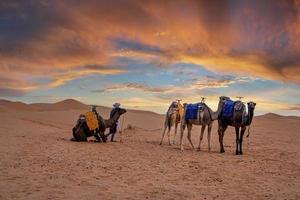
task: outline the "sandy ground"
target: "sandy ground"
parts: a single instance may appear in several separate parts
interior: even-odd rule
[[[70,142],[71,130],[79,114],[87,111],[74,109],[60,110],[59,106],[54,109],[46,111],[38,111],[32,108],[15,111],[2,105],[0,116],[0,199],[137,199],[283,199],[300,199],[300,117],[282,117],[271,114],[254,118],[250,140],[245,139],[244,146],[244,156],[235,156],[235,135],[232,127],[225,134],[225,154],[220,154],[216,130],[217,124],[215,122],[212,137],[212,152],[207,151],[206,133],[201,152],[191,149],[185,140],[185,152],[180,152],[178,145],[168,146],[166,137],[163,146],[159,145],[164,117],[153,113],[137,111],[129,111],[125,116],[125,128],[129,123],[135,127],[131,130],[125,130],[123,136],[123,143],[108,143],[104,144],[91,142]],[[193,142],[197,147],[199,138],[199,127],[193,129]],[[107,117],[109,109],[101,108],[100,112]],[[65,104],[62,109],[67,109]]]

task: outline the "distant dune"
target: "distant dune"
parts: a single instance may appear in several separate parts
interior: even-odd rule
[[[36,103],[28,104],[21,102],[17,102],[6,100],[0,99],[0,111],[57,111],[62,110],[79,110],[90,109],[92,105],[88,105],[76,100],[72,99],[68,99],[64,100],[54,103]],[[288,118],[292,119],[293,118],[300,118],[297,116],[284,116],[274,113],[268,113],[254,117],[261,119],[271,119]],[[162,115],[157,113],[149,111],[139,110],[135,110],[129,109],[129,111],[139,114],[145,114]],[[99,105],[98,104],[98,109],[106,112],[110,110],[111,108]]]
[[[299,120],[300,118],[299,116],[283,116],[278,114],[272,113],[269,113],[262,115],[254,117],[257,119],[264,120]]]
[[[76,112],[77,109],[77,114],[72,118],[74,123],[80,113],[83,113],[90,110],[91,106],[83,103],[79,101],[72,99],[68,99],[54,103],[39,103],[27,104],[20,102],[16,102],[5,100],[0,100],[0,112],[20,112],[31,113],[26,116],[34,115],[33,113],[38,112],[57,111],[61,111],[65,112],[70,111]],[[161,121],[165,116],[149,111],[133,110],[129,109],[124,120],[125,120],[125,126],[129,125],[128,124],[145,128],[150,129],[157,129],[162,127]],[[103,106],[97,106],[97,110],[101,116],[107,119],[109,115],[111,108]],[[70,119],[70,117],[67,118]]]
[[[36,103],[28,104],[20,102],[16,102],[5,100],[0,100],[0,112],[35,112],[58,111],[67,111],[71,110],[76,111],[76,110],[81,111],[78,113],[83,113],[91,109],[91,105],[87,105],[79,101],[72,99],[68,99],[54,103]],[[129,124],[150,129],[155,129],[162,128],[163,126],[164,115],[149,111],[137,110],[128,109],[125,119],[125,127]],[[287,120],[300,120],[300,117],[294,116],[283,116],[273,113],[268,113],[260,116],[255,116],[255,120],[269,122],[278,122],[278,120],[283,122]],[[111,108],[98,105],[97,109],[101,116],[105,118],[109,118],[109,115]],[[76,119],[78,116],[76,114]]]
[[[0,100],[0,109],[1,107],[3,111],[44,111],[59,110],[88,109],[89,106],[82,103],[78,101],[72,99],[68,99],[66,100],[60,101],[56,103],[39,103],[27,104],[20,102],[15,102],[4,100]]]
[[[90,109],[92,105],[88,105],[76,100],[72,99],[68,99],[64,100],[54,103],[36,103],[28,104],[21,102],[17,102],[6,100],[0,99],[0,108],[4,111],[40,111],[69,110],[77,110]],[[160,114],[153,112],[149,111],[137,110],[130,110],[130,111],[138,113],[145,113]],[[99,105],[96,106],[100,109],[111,109],[111,108]]]
[[[73,110],[88,109],[89,107],[89,106],[82,103],[76,100],[72,99],[68,99],[66,100],[60,101],[56,103],[50,104],[52,103],[40,103],[28,104],[31,106],[35,107],[37,110],[42,111],[60,110]]]
[[[29,104],[27,104],[20,102],[14,102],[6,100],[0,100],[0,111],[36,111],[36,108],[33,106]]]

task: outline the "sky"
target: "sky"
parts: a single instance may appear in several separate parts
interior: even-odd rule
[[[24,1],[0,0],[0,98],[28,103],[39,102],[54,102],[71,98],[90,104],[110,106],[115,102],[120,102],[123,107],[164,113],[172,101],[178,99],[190,103],[199,102],[202,97],[206,97],[206,103],[215,110],[220,96],[228,96],[235,100],[237,96],[242,96],[244,102],[253,101],[257,103],[255,113],[260,114],[272,112],[284,115],[300,115],[300,0],[234,0],[230,1],[224,0],[196,0],[149,1],[137,0],[114,0],[110,1],[96,0],[68,0],[64,1],[56,0]]]

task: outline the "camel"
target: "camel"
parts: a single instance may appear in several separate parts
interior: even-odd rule
[[[188,133],[187,138],[193,149],[194,149],[194,146],[191,139],[191,134],[192,126],[195,125],[201,125],[201,132],[199,140],[198,152],[201,148],[201,144],[206,126],[208,126],[207,136],[208,142],[208,148],[209,152],[211,150],[211,146],[210,142],[211,138],[211,132],[214,119],[215,120],[217,120],[220,113],[224,104],[225,100],[229,99],[228,97],[222,96],[219,99],[218,108],[216,112],[214,112],[204,103],[204,99],[203,98],[201,103],[202,107],[197,109],[201,109],[202,110],[198,110],[199,115],[198,119],[189,120],[185,119],[186,112],[186,108],[187,104],[184,105],[184,108],[185,112],[184,112],[181,124],[180,148],[182,152],[183,150],[183,136],[185,128],[187,125]]]
[[[90,131],[85,120],[84,115],[80,115],[80,116],[75,127],[73,129],[73,133],[74,139],[71,140],[80,141],[87,141],[87,137],[93,136],[98,140],[96,141],[101,141],[106,142],[107,139],[105,133],[104,135],[106,128],[107,128],[111,127],[116,124],[121,115],[127,112],[126,109],[118,108],[117,107],[117,112],[109,119],[104,119],[99,115],[97,114],[98,121],[99,125],[99,131],[98,129],[95,133]]]
[[[235,127],[236,135],[236,155],[242,155],[243,153],[242,148],[243,136],[246,129],[246,127],[251,125],[254,114],[254,110],[256,105],[256,103],[251,101],[247,103],[248,111],[248,115],[246,111],[246,106],[240,101],[236,101],[234,105],[233,113],[232,117],[223,117],[221,113],[221,115],[218,121],[218,129],[220,148],[220,153],[224,153],[225,152],[223,142],[224,134],[228,126],[232,126]]]
[[[168,137],[168,141],[169,145],[171,145],[170,138],[170,131],[173,125],[175,125],[175,131],[173,141],[174,146],[176,142],[176,140],[177,128],[179,123],[181,122],[181,119],[183,115],[184,110],[183,106],[180,102],[180,100],[175,100],[177,101],[173,101],[169,107],[169,108],[166,114],[164,126],[164,130],[163,131],[161,140],[160,145],[162,145],[166,130],[168,127],[168,131],[167,133]]]

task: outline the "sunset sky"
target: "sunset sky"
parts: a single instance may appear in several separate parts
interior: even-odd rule
[[[201,96],[205,96],[208,105],[216,109],[219,96],[224,95],[234,99],[238,96],[243,96],[245,101],[256,101],[256,114],[271,112],[286,115],[300,115],[300,1],[251,0],[221,1],[217,0],[197,1],[188,0],[184,1],[126,1],[112,0],[108,1],[94,0],[79,1],[74,0],[64,1],[58,0],[24,1],[0,0],[0,98],[30,103],[35,102],[54,102],[69,98],[73,98],[88,104],[111,106],[113,102],[119,101],[123,107],[147,110],[164,113],[172,100],[181,99],[185,102],[199,102]]]

